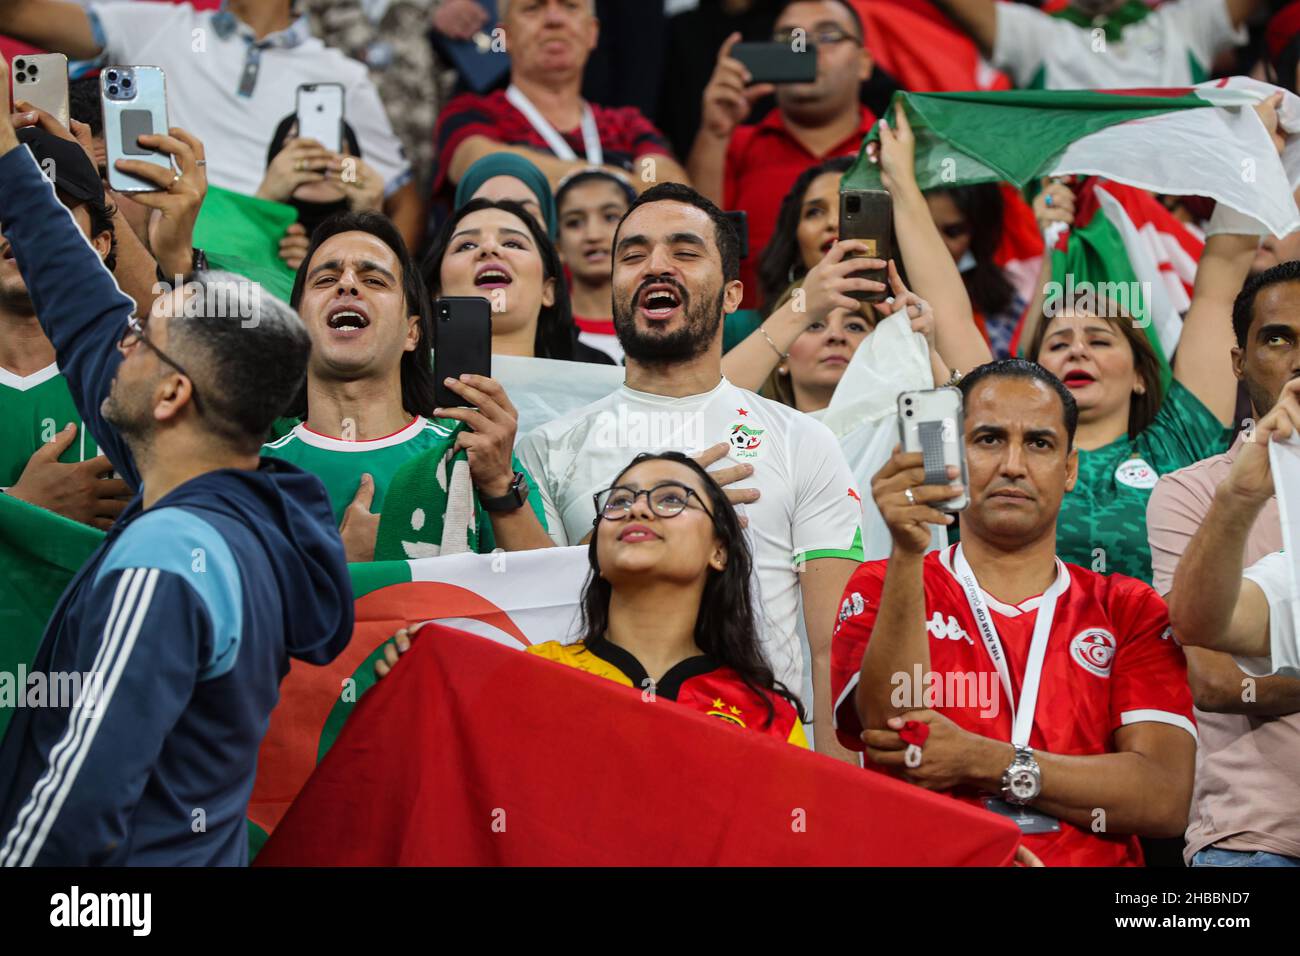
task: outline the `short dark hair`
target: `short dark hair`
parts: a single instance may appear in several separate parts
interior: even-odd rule
[[[87,124],[93,137],[102,137],[103,129],[100,83],[98,75],[87,75],[68,82],[69,110],[71,119]]]
[[[555,194],[555,202],[557,215],[564,200],[573,188],[593,182],[603,182],[611,184],[620,190],[629,206],[637,199],[635,191],[628,181],[610,172],[597,168],[582,170],[567,177],[561,181]]]
[[[780,17],[788,7],[800,2],[831,2],[840,4],[848,13],[855,26],[859,41],[865,44],[865,27],[861,15],[850,0],[786,0],[780,6],[775,17]]]
[[[197,389],[203,393],[205,424],[228,444],[244,453],[256,452],[266,441],[274,421],[285,413],[304,384],[312,340],[298,316],[288,306],[253,281],[229,272],[200,270],[187,278],[186,288],[197,287],[201,305],[196,314],[185,313],[170,320],[168,327],[169,351],[173,346],[191,371],[202,369]],[[233,301],[241,308],[230,308]]]
[[[728,282],[739,277],[740,247],[739,237],[731,223],[719,207],[706,197],[689,186],[673,182],[662,182],[645,191],[632,203],[620,222],[615,232],[614,243],[616,249],[619,234],[625,221],[636,209],[652,203],[670,201],[690,205],[702,210],[708,215],[714,227],[716,244],[722,261],[723,279]]]
[[[981,382],[993,378],[1014,378],[1034,380],[1042,383],[1054,391],[1061,401],[1069,448],[1073,447],[1078,421],[1078,405],[1068,388],[1053,374],[1040,364],[1021,358],[1010,358],[994,361],[978,366],[963,377],[959,384],[965,402]]]
[[[1232,316],[1233,328],[1238,347],[1246,348],[1250,324],[1254,317],[1254,304],[1258,293],[1269,286],[1287,282],[1300,282],[1300,261],[1293,260],[1283,262],[1248,279],[1234,301]]]
[[[525,224],[538,250],[542,262],[544,279],[554,279],[554,303],[550,306],[543,305],[539,313],[534,342],[534,357],[574,361],[577,338],[563,265],[555,245],[546,229],[516,200],[470,199],[445,221],[435,237],[423,262],[425,284],[431,295],[441,295],[441,265],[457,226],[467,215],[485,209],[498,209],[512,214]]]
[[[314,256],[320,246],[336,235],[353,231],[367,233],[377,238],[392,250],[399,262],[406,315],[418,315],[419,339],[414,349],[402,354],[400,371],[403,408],[408,414],[430,416],[436,404],[432,358],[432,315],[430,301],[418,269],[400,233],[387,216],[377,212],[360,212],[346,211],[330,216],[313,231],[309,247],[296,275],[289,303],[297,311],[301,302],[307,274]],[[305,383],[291,410],[294,415],[305,418],[307,413],[307,391]]]

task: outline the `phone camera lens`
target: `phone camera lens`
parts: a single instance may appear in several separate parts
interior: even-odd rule
[[[132,81],[128,78],[123,78],[122,83],[123,88],[129,89]]]
[[[117,95],[119,91],[118,86],[114,85],[109,85],[108,92],[112,95]]]
[[[26,67],[27,71],[31,77],[35,77],[38,73],[38,69],[36,64],[31,64]]]
[[[21,83],[26,81],[27,77],[25,73],[20,71],[15,74],[15,78],[17,82]]]
[[[906,400],[905,398],[905,405],[910,406],[913,404],[913,400],[911,398],[907,398]]]
[[[116,70],[110,70],[107,74],[108,79],[111,81],[116,81],[118,74]]]
[[[849,213],[855,215],[861,211],[861,202],[860,197],[853,195],[847,196],[846,208]]]

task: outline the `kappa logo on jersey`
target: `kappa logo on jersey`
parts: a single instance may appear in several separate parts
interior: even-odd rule
[[[728,441],[737,458],[746,459],[753,459],[758,457],[766,429],[752,427],[742,422],[735,422],[730,427],[730,433]]]
[[[927,630],[932,638],[940,640],[946,639],[957,641],[963,640],[974,646],[972,638],[967,634],[954,617],[948,616],[946,621],[940,612],[936,611],[926,625]]]
[[[1073,638],[1070,645],[1070,653],[1076,663],[1094,675],[1105,678],[1109,678],[1117,644],[1115,637],[1105,629],[1091,628],[1080,633]]]
[[[839,610],[838,619],[841,623],[854,616],[860,615],[865,610],[866,602],[858,592],[852,592],[849,596],[845,597]]]

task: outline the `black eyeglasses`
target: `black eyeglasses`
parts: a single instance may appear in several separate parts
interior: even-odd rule
[[[797,39],[803,43],[811,42],[816,45],[831,45],[846,41],[861,42],[857,36],[837,27],[826,27],[809,31],[789,29],[777,31],[773,35],[773,42],[793,47]]]
[[[147,347],[163,361],[189,380],[191,385],[191,394],[197,411],[203,415],[203,409],[194,379],[181,365],[169,357],[148,339],[144,323],[135,316],[129,316],[127,320],[127,327],[119,341],[119,348],[128,349],[137,344],[141,344]]]
[[[645,495],[652,511],[660,517],[669,518],[676,516],[687,508],[692,497],[699,501],[699,506],[712,520],[714,516],[704,504],[700,495],[692,489],[680,483],[668,481],[658,484],[649,489],[638,490],[623,486],[615,486],[596,493],[593,497],[598,517],[607,520],[620,520],[629,514],[638,498]]]

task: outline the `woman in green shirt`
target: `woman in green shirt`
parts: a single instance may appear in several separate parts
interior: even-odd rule
[[[1078,402],[1079,422],[1075,442],[1079,450],[1078,481],[1063,501],[1057,525],[1057,552],[1063,560],[1103,573],[1123,573],[1150,583],[1152,572],[1146,525],[1146,504],[1159,477],[1227,449],[1238,386],[1232,370],[1232,304],[1246,277],[1258,243],[1258,237],[1224,233],[1209,237],[1198,267],[1192,303],[1184,321],[1168,388],[1163,387],[1164,370],[1143,329],[1115,302],[1092,296],[1093,301],[1057,302],[1050,318],[1035,304],[1042,319],[1028,334],[1026,352],[1062,380]],[[1054,184],[1034,203],[1041,220],[1072,221],[1073,198],[1066,186]]]

